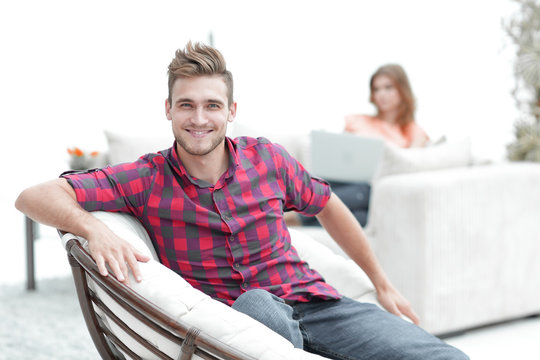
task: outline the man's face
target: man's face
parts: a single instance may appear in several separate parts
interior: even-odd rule
[[[166,101],[166,114],[168,119],[172,121],[172,128],[177,144],[177,150],[195,156],[204,156],[210,154],[224,142],[228,122],[232,122],[236,113],[236,102],[228,107],[227,89],[224,81],[221,76],[199,76],[191,78],[179,78],[174,83],[171,96],[172,102]]]

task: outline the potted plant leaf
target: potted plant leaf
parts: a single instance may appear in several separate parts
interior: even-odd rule
[[[517,105],[521,111],[521,118],[515,122],[515,140],[507,145],[508,157],[510,161],[533,161],[540,162],[540,0],[513,0],[519,4],[519,11],[503,23],[504,29],[516,46],[516,59],[514,65],[515,87],[512,93]]]

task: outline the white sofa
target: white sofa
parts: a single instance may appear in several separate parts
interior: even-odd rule
[[[508,163],[488,164],[474,161],[469,141],[464,139],[431,146],[425,149],[401,149],[387,147],[381,166],[372,183],[368,223],[365,230],[379,260],[392,282],[411,303],[421,320],[421,326],[430,332],[440,336],[498,322],[540,313],[540,221],[540,163]],[[303,229],[340,254],[339,249],[321,228]],[[290,144],[291,151],[306,151],[305,140]],[[306,164],[310,164],[309,153],[302,153],[299,158],[307,159]]]
[[[540,313],[540,259],[540,165],[528,163],[509,163],[469,166],[472,160],[469,141],[464,140],[435,145],[427,149],[387,149],[382,165],[372,185],[369,216],[366,232],[380,262],[393,283],[411,302],[421,321],[421,326],[434,334],[441,335],[514,318]],[[309,134],[299,135],[265,132],[235,124],[229,135],[265,136],[284,146],[309,169],[311,164]],[[134,160],[137,149],[145,149],[140,137],[134,142],[122,135],[108,133],[114,161]],[[321,227],[298,227],[297,230],[314,238],[342,256],[347,257]],[[146,141],[146,148],[158,146],[155,138]],[[169,136],[162,141],[163,147],[169,147],[173,139]],[[345,283],[341,291],[348,292]]]
[[[368,230],[377,256],[392,281],[411,302],[421,319],[423,327],[436,334],[446,333],[534,314],[540,314],[540,168],[540,164],[522,163],[508,163],[494,165],[465,167],[436,171],[388,176],[381,179],[373,185],[371,199]]]

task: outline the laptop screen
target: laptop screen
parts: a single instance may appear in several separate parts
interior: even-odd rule
[[[319,130],[311,132],[311,173],[328,180],[350,182],[371,181],[382,157],[384,149],[384,140],[375,138],[367,137],[346,133],[333,133]]]

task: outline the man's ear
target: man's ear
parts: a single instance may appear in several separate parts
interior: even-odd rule
[[[229,113],[227,121],[232,123],[236,115],[237,107],[237,103],[235,102],[229,106]]]
[[[172,117],[170,113],[171,107],[168,99],[166,99],[165,102],[165,106],[166,116],[168,120],[172,120]]]

